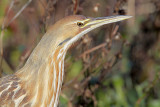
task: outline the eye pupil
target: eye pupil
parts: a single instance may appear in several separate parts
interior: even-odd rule
[[[83,27],[83,23],[82,22],[78,22],[77,25],[81,27],[82,25]]]

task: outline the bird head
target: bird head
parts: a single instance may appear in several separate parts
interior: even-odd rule
[[[68,16],[60,20],[53,25],[50,29],[50,30],[54,29],[54,34],[55,32],[59,33],[55,35],[59,35],[59,37],[61,41],[59,41],[58,46],[59,47],[64,47],[68,48],[69,47],[78,40],[85,34],[94,29],[106,24],[112,23],[127,19],[131,17],[132,16],[126,16],[122,15],[116,16],[103,17],[93,18],[88,17],[90,18],[88,18],[84,16],[80,15],[71,15],[73,16]]]

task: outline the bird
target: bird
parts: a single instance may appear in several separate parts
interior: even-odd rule
[[[72,45],[73,44],[81,38],[87,33],[94,29],[106,24],[112,23],[124,20],[130,18],[131,18],[131,16],[125,15],[121,15],[102,17],[93,18],[91,17],[86,17],[82,15],[70,15],[72,16],[67,16],[62,19],[61,19],[54,24],[49,27],[47,31],[44,35],[27,60],[23,67],[18,70],[13,74],[6,76],[2,77],[0,80],[0,106],[3,107],[56,107],[58,106],[59,98],[61,91],[64,73],[64,61],[67,51]]]

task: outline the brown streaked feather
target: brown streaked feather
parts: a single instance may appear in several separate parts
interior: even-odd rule
[[[20,83],[20,79],[14,75],[9,75],[11,76],[7,76],[0,79],[0,103],[1,107],[3,105],[8,106],[13,105],[11,106],[15,105],[15,104],[14,100],[18,99],[18,98],[26,93],[24,89],[22,89]]]

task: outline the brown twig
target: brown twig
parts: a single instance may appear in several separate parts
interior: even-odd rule
[[[28,1],[17,13],[9,22],[7,25],[7,27],[20,15],[23,11],[32,1],[33,0],[28,0]]]
[[[114,37],[116,34],[119,28],[119,25],[116,25],[112,33],[111,32],[111,37]]]
[[[80,57],[81,57],[92,52],[97,50],[98,49],[105,47],[107,44],[108,43],[103,43],[99,45],[88,50],[81,54]]]
[[[78,0],[72,0],[74,4],[73,10],[73,14],[76,14],[77,12],[78,4]]]

